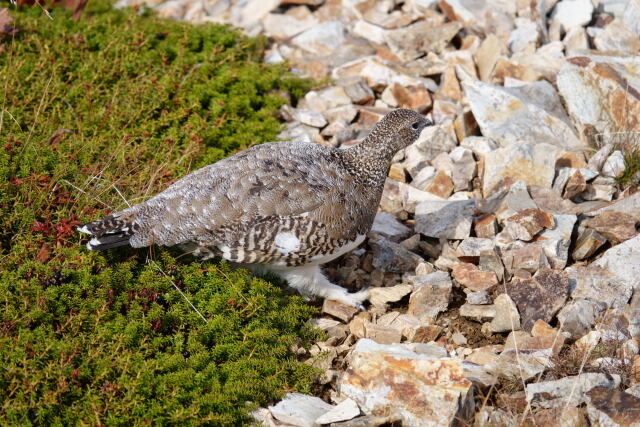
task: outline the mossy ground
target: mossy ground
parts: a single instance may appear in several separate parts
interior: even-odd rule
[[[226,26],[197,26],[161,20],[132,10],[116,11],[104,0],[92,0],[77,23],[63,9],[54,9],[52,21],[39,8],[9,9],[20,31],[14,36],[0,36],[0,136],[3,146],[0,157],[0,425],[200,425],[237,425],[246,423],[248,407],[266,403],[291,390],[308,391],[314,372],[308,365],[298,362],[288,349],[291,343],[309,341],[316,332],[305,325],[313,311],[300,297],[286,295],[274,284],[219,263],[203,263],[168,251],[116,250],[105,253],[87,252],[75,226],[126,206],[125,201],[138,203],[190,171],[250,145],[274,139],[281,126],[275,116],[285,93],[297,98],[307,89],[309,83],[290,77],[284,68],[259,63],[265,40],[246,38]],[[176,283],[208,321],[204,323],[170,283]]]

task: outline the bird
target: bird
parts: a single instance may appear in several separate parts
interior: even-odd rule
[[[330,147],[311,142],[271,142],[254,146],[188,174],[148,200],[79,227],[79,231],[92,237],[85,246],[90,250],[104,250],[127,245],[137,248],[155,245],[180,248],[204,259],[218,257],[258,273],[272,272],[305,297],[329,299],[360,308],[369,295],[368,289],[353,293],[327,280],[319,266],[359,247],[372,227],[392,160],[395,154],[417,140],[423,129],[434,123],[411,109],[396,109],[386,114],[360,143],[348,148]]]

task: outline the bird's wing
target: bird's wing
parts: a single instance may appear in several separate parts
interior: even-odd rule
[[[326,211],[325,205],[334,199],[333,193],[339,192],[339,188],[344,185],[345,176],[330,160],[330,149],[317,144],[307,143],[271,143],[257,146],[198,170],[178,181],[158,195],[141,205],[135,215],[136,233],[131,239],[132,246],[146,246],[154,243],[169,246],[185,242],[202,241],[204,236],[210,235],[212,241],[225,230],[230,230],[237,224],[259,221],[272,217],[312,216],[314,211]]]

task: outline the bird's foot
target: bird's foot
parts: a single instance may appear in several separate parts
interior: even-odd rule
[[[364,311],[364,307],[362,303],[369,298],[370,294],[368,288],[354,293],[350,293],[345,289],[341,287],[336,286],[336,288],[331,289],[329,293],[325,295],[325,299],[329,299],[338,301],[346,305],[358,308],[359,310]]]

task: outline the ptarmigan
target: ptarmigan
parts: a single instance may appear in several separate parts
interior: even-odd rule
[[[411,144],[431,122],[414,111],[399,109],[388,113],[359,145],[346,149],[331,148],[315,143],[288,142],[268,143],[255,146],[189,174],[149,200],[85,225],[78,230],[92,236],[86,247],[91,250],[102,250],[124,245],[143,247],[152,245],[177,246],[206,258],[215,256],[259,270],[273,271],[306,297],[318,296],[357,306],[369,296],[367,290],[353,294],[326,279],[318,266],[352,250],[362,243],[373,223],[391,161],[396,152]]]

